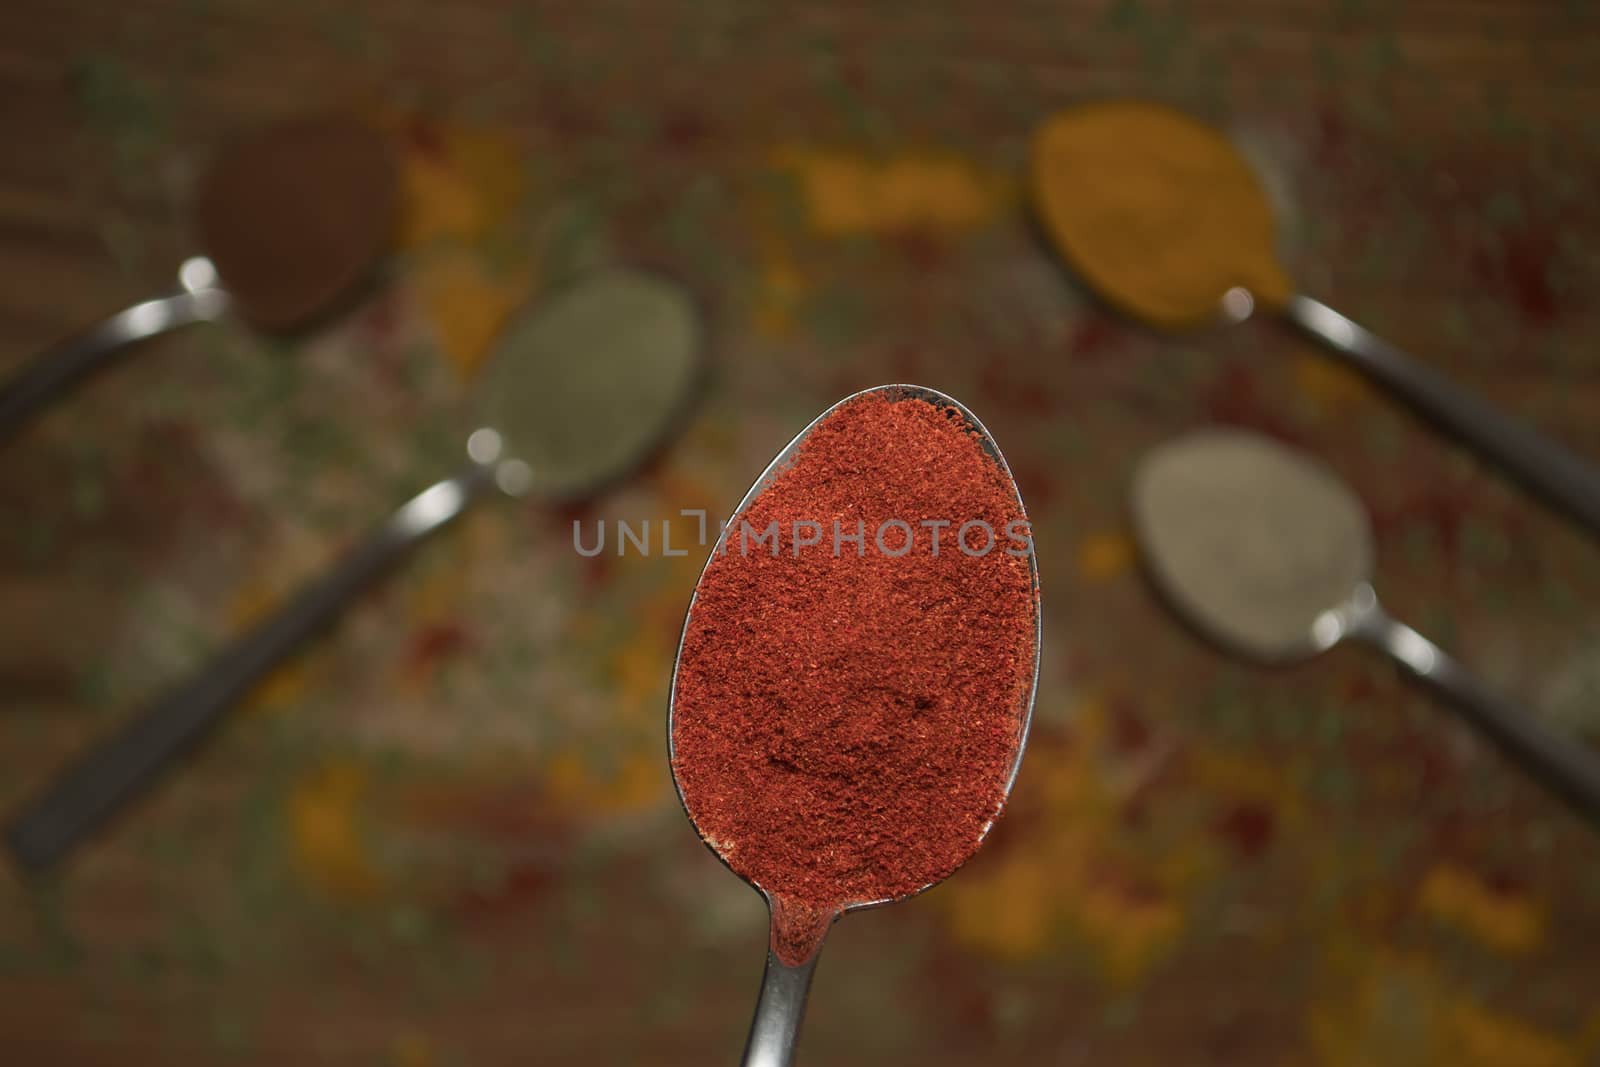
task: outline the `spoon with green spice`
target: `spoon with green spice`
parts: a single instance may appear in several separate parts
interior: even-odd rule
[[[614,483],[652,454],[686,415],[704,369],[705,322],[697,303],[683,286],[655,274],[627,268],[604,268],[552,290],[504,334],[480,384],[479,418],[466,440],[468,462],[462,471],[421,491],[275,614],[231,643],[189,682],[172,691],[74,764],[23,809],[7,834],[12,850],[26,868],[48,867],[153,781],[172,760],[200,740],[225,713],[300,645],[333,621],[351,599],[405,557],[411,549],[491,492],[561,501],[585,498]]]
[[[790,1065],[821,943],[841,915],[909,898],[946,878],[976,852],[1005,806],[1022,760],[1036,688],[1041,634],[1038,575],[1020,494],[992,437],[972,412],[944,393],[916,385],[889,385],[854,394],[825,411],[779,452],[739,504],[704,569],[691,599],[674,669],[668,715],[668,754],[679,799],[703,843],[768,901],[770,924],[765,972],[743,1059],[746,1067]]]
[[[1379,648],[1409,674],[1445,695],[1462,717],[1583,818],[1600,826],[1600,759],[1577,738],[1565,738],[1543,726],[1531,712],[1495,694],[1443,650],[1384,611],[1369,581],[1374,553],[1370,525],[1360,501],[1334,474],[1315,462],[1261,435],[1235,430],[1207,430],[1160,447],[1143,459],[1134,476],[1131,499],[1134,528],[1152,579],[1183,617],[1225,648],[1265,663],[1294,662],[1320,653],[1349,638]]]

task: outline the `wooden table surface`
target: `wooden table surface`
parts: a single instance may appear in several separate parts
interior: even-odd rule
[[[1600,738],[1600,545],[1272,322],[1171,339],[1112,318],[1083,295],[1033,236],[1018,187],[1031,129],[1054,108],[1109,95],[1165,99],[1225,126],[1260,168],[1281,212],[1284,259],[1303,287],[1600,461],[1600,11],[1580,2],[1277,0],[873,4],[379,3],[153,0],[135,6],[16,0],[0,12],[0,373],[97,317],[168,288],[186,254],[185,191],[208,151],[234,131],[305,109],[350,108],[389,129],[404,162],[405,210],[394,258],[362,306],[309,337],[273,340],[224,323],[142,345],[0,450],[0,807],[17,804],[72,753],[172,683],[410,493],[452,469],[475,372],[506,316],[573,265],[615,258],[665,262],[691,279],[715,310],[717,374],[685,436],[636,480],[579,509],[485,506],[350,612],[338,631],[274,677],[181,772],[48,880],[0,870],[0,1061],[10,1064],[695,1064],[733,1060],[753,1002],[764,935],[760,902],[698,846],[671,794],[662,741],[670,660],[699,558],[581,557],[569,548],[573,521],[679,519],[685,507],[725,513],[773,451],[834,398],[885,380],[925,381],[963,398],[998,436],[1030,502],[1045,588],[1047,644],[1035,735],[1010,813],[972,866],[926,897],[842,923],[821,962],[801,1057],[810,1064],[1465,1064],[1573,1067],[1600,1062],[1600,840],[1457,726],[1443,706],[1358,649],[1271,673],[1232,663],[1172,621],[1140,578],[1122,516],[1127,474],[1143,450],[1208,421],[1248,425],[1305,446],[1346,477],[1375,513],[1379,587],[1390,607],[1559,728]]]

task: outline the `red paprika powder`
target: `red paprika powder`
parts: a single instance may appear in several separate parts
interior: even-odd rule
[[[972,854],[1002,807],[1022,738],[1035,658],[1036,610],[1026,519],[1009,478],[957,411],[874,392],[843,404],[812,429],[792,463],[729,526],[697,589],[677,665],[673,709],[673,770],[686,807],[702,835],[732,868],[774,899],[774,949],[786,962],[800,963],[814,951],[833,916],[846,905],[906,896],[950,874]]]

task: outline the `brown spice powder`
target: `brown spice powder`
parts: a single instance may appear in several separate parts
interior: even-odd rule
[[[220,152],[195,194],[195,221],[200,241],[245,318],[270,331],[303,327],[347,298],[370,274],[392,241],[398,206],[398,174],[392,151],[381,133],[357,121],[335,116],[312,116],[281,122]]]

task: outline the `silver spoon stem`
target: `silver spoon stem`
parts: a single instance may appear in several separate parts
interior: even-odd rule
[[[1319,340],[1442,427],[1456,435],[1534,490],[1600,534],[1600,470],[1553,440],[1501,412],[1444,376],[1321,302],[1299,294],[1290,299],[1283,310],[1286,318],[1301,330]]]
[[[216,320],[225,314],[231,301],[227,291],[210,285],[139,303],[113,315],[92,328],[33,358],[15,377],[0,386],[0,444],[11,437],[34,415],[125,346],[192,323]]]
[[[1362,588],[1347,609],[1345,633],[1381,650],[1410,673],[1440,692],[1457,707],[1467,721],[1536,779],[1565,801],[1580,816],[1600,827],[1600,759],[1578,738],[1565,738],[1543,726],[1532,712],[1500,697],[1452,657],[1415,630],[1389,616],[1367,586]]]
[[[798,966],[786,965],[769,947],[762,984],[742,1062],[744,1067],[789,1067],[792,1061],[809,989],[820,951]]]
[[[282,609],[237,639],[188,681],[133,718],[119,732],[88,751],[24,808],[6,834],[20,864],[36,870],[54,863],[128,801],[154,782],[171,762],[204,736],[241,698],[312,635],[333,621],[354,595],[378,578],[423,540],[461,514],[471,502],[494,484],[494,466],[474,461],[464,472],[434,484],[410,500],[317,580],[300,590]]]

